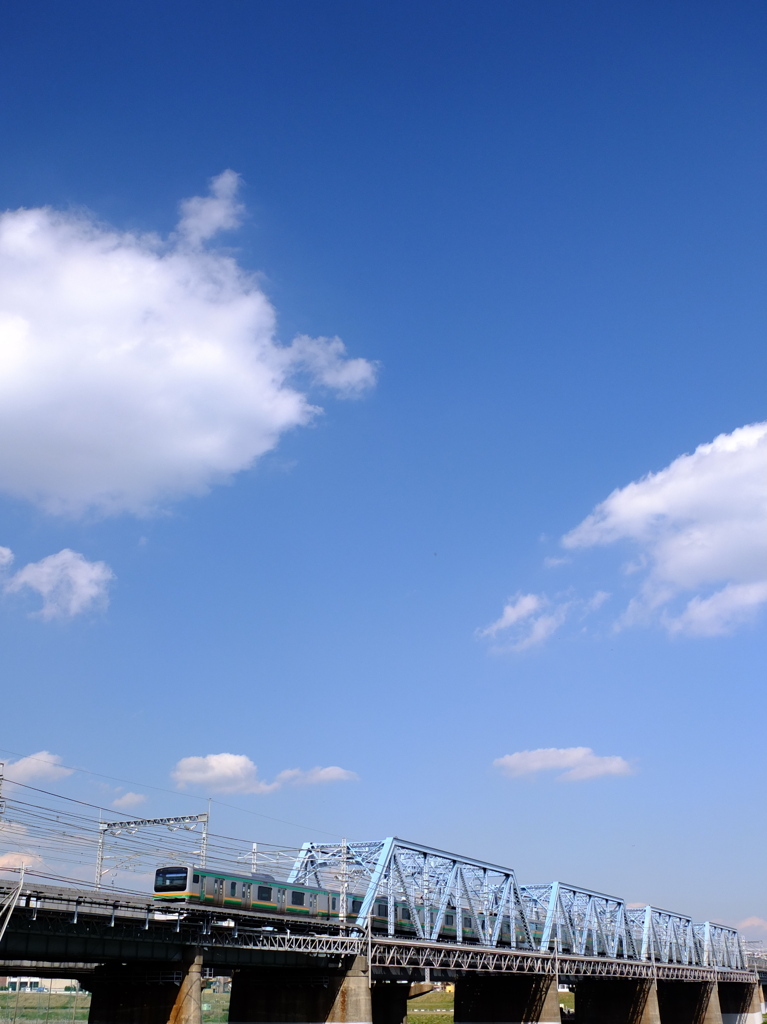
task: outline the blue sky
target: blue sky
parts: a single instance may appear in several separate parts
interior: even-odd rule
[[[273,3],[29,3],[6,9],[0,34],[0,355],[0,629],[5,724],[0,743],[10,760],[43,752],[99,777],[27,760],[15,777],[124,812],[165,814],[199,809],[213,796],[215,828],[276,844],[329,834],[374,839],[391,833],[515,866],[521,882],[558,878],[728,923],[767,918],[761,863],[767,516],[765,402],[764,6],[756,3]]]

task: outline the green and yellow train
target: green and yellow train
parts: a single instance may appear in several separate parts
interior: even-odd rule
[[[164,903],[179,903],[255,911],[281,918],[338,921],[341,917],[341,896],[340,892],[279,881],[268,875],[235,875],[195,867],[169,866],[159,868],[155,875],[154,898]],[[396,901],[394,909],[394,929],[399,934],[415,936],[416,930],[409,905]],[[389,903],[379,898],[373,904],[370,925],[374,931],[388,931]],[[457,933],[456,909],[452,906],[444,913],[439,938],[455,941]],[[478,939],[473,917],[464,909],[461,924],[462,942]],[[363,899],[359,894],[347,894],[346,919],[351,922],[356,919],[362,907]],[[502,923],[500,945],[510,945],[509,921],[507,917]],[[428,911],[432,929],[436,918],[436,907]],[[417,911],[423,924],[424,907],[418,905]]]

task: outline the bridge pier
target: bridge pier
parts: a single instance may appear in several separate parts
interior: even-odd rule
[[[201,1005],[202,985],[202,974],[203,956],[196,950],[192,950],[185,958],[185,969],[179,989],[168,1019],[168,1024],[202,1024],[202,1009]]]
[[[661,1024],[722,1024],[715,984],[705,982],[697,982],[673,980],[660,980],[656,983]]]
[[[575,990],[575,1015],[577,1024],[661,1024],[657,990],[653,982],[647,980],[604,977],[588,977],[578,980]]]
[[[355,957],[341,970],[310,968],[246,968],[238,970],[233,977],[229,1013],[229,1020],[238,1024],[373,1024],[372,997],[368,977],[368,965],[365,957]],[[380,1024],[400,1024],[386,1017]]]
[[[407,983],[388,981],[374,980],[371,991],[372,1009],[372,1024],[403,1024],[408,1012],[408,998],[411,986]]]
[[[81,979],[81,983],[92,995],[88,1019],[89,1024],[201,1024],[201,990],[202,956],[195,950],[190,950],[184,961],[180,986],[178,982],[179,965],[175,962],[164,965],[107,965],[96,968],[93,974]]]
[[[529,974],[466,974],[456,979],[454,1019],[455,1024],[560,1024],[560,1013],[556,978],[549,975]]]
[[[718,993],[722,1024],[761,1024],[762,1019],[760,986],[752,984],[737,982],[718,982]]]

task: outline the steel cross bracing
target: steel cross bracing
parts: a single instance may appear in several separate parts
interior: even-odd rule
[[[481,861],[460,857],[438,850],[392,837],[377,843],[345,843],[333,846],[308,843],[303,847],[288,881],[321,884],[330,876],[347,884],[350,891],[363,896],[354,925],[363,930],[376,909],[379,917],[386,916],[388,936],[394,936],[396,927],[395,910],[397,904],[405,904],[418,940],[438,940],[448,913],[452,915],[458,945],[462,942],[464,917],[468,918],[480,944],[494,948],[503,938],[506,945],[532,950],[534,945],[521,894],[512,870]]]
[[[378,843],[304,844],[288,881],[336,887],[361,897],[361,906],[353,923],[359,930],[368,927],[371,916],[387,916],[387,936],[395,937],[395,904],[406,904],[417,940],[439,941],[447,912],[454,916],[457,946],[463,944],[463,918],[469,917],[475,940],[483,946],[647,962],[658,965],[680,965],[741,970],[747,965],[737,930],[708,922],[694,925],[689,917],[652,907],[628,908],[622,899],[558,882],[518,887],[513,870],[393,838]]]
[[[694,925],[694,930],[699,947],[702,951],[702,964],[720,967],[729,967],[733,969],[741,969],[746,967],[748,960],[739,934],[736,929],[709,922]]]
[[[617,898],[555,882],[544,884],[522,886],[522,895],[527,905],[529,917],[540,932],[539,948],[544,951],[557,950],[581,956],[589,955],[616,958],[637,959],[637,948],[630,927],[624,902]]]

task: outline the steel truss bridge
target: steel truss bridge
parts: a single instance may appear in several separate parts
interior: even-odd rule
[[[246,910],[163,904],[136,894],[115,896],[104,890],[41,885],[24,881],[0,889],[0,962],[79,966],[110,960],[175,961],[190,947],[203,949],[206,965],[238,966],[259,963],[287,963],[310,957],[328,964],[350,956],[365,956],[374,975],[406,977],[428,969],[448,977],[465,972],[523,973],[577,977],[596,976],[662,980],[755,982],[756,978],[737,930],[652,907],[630,908],[619,898],[560,883],[519,885],[512,869],[391,838],[370,843],[304,844],[282,885],[311,885],[336,891],[361,900],[357,914],[337,921],[298,920]],[[407,907],[415,935],[402,935],[395,915],[396,905]],[[440,936],[448,912],[456,924],[455,942]],[[383,930],[371,925],[385,903],[387,923]]]

